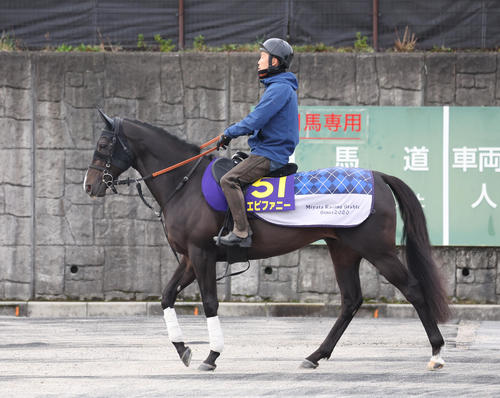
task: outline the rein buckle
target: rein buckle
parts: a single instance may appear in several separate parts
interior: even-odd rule
[[[113,177],[106,168],[103,172],[102,178],[102,182],[110,189],[116,194],[118,193],[115,186]]]

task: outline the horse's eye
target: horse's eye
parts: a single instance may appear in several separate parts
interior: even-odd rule
[[[107,143],[99,143],[98,146],[98,150],[103,150],[107,149],[108,145]]]

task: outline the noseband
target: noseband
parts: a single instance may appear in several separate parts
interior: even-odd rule
[[[116,187],[116,182],[110,171],[111,166],[117,167],[122,172],[128,169],[132,165],[134,158],[127,145],[126,139],[123,135],[122,130],[122,120],[118,117],[114,119],[113,126],[113,131],[107,130],[103,130],[101,137],[105,137],[109,138],[111,143],[110,146],[109,154],[104,154],[96,149],[94,153],[93,160],[99,159],[105,163],[105,167],[92,164],[89,165],[89,167],[103,172],[102,178],[102,182],[116,194],[118,193]],[[117,141],[120,144],[123,151],[116,151],[117,146],[116,145]]]

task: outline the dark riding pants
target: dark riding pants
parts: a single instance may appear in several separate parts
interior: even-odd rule
[[[247,237],[249,224],[247,219],[245,199],[243,194],[242,187],[252,183],[269,173],[270,169],[270,161],[268,158],[256,155],[251,155],[232,169],[221,178],[220,184],[224,193],[234,220],[234,224],[233,233],[240,237]]]

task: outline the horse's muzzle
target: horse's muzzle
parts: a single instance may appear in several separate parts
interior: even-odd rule
[[[86,185],[85,187],[85,191],[91,198],[100,197],[104,197],[106,194],[107,185],[103,183],[98,183],[100,184],[90,185]]]
[[[103,182],[99,180],[98,180],[93,183],[90,182],[88,176],[88,172],[87,172],[84,179],[83,186],[84,191],[92,198],[99,197],[104,197],[106,193],[106,190],[108,186]]]

